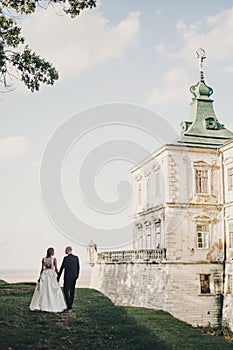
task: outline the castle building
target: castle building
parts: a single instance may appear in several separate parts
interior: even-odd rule
[[[138,306],[164,310],[176,317],[195,326],[219,326],[223,323],[233,330],[233,133],[222,125],[215,114],[211,97],[213,90],[205,82],[202,66],[205,51],[199,51],[200,75],[198,83],[190,88],[192,95],[191,111],[189,120],[182,123],[180,136],[169,144],[164,145],[132,169],[134,192],[133,225],[133,249],[126,251],[111,251],[97,252],[94,243],[89,246],[89,261],[92,268],[91,286],[109,296],[115,304]]]

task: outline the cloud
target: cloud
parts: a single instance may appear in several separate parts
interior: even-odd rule
[[[167,54],[168,50],[167,45],[166,47],[165,43],[162,42],[160,43],[156,45],[155,44],[155,49],[156,53],[159,53],[157,54],[162,55]]]
[[[154,13],[156,16],[160,16],[162,12],[161,10],[156,9],[155,11],[154,9]]]
[[[77,18],[71,19],[67,16],[59,16],[55,14],[52,8],[49,8],[45,11],[41,10],[26,19],[23,24],[23,33],[30,46],[44,57],[51,61],[58,69],[63,77],[69,77],[85,70],[90,67],[103,62],[121,57],[129,47],[136,39],[140,29],[140,16],[139,12],[130,12],[127,17],[111,27],[107,20],[99,10],[89,11],[84,12]]]
[[[14,159],[17,158],[25,156],[28,152],[28,145],[24,137],[21,137],[18,136],[14,137],[8,137],[1,139],[0,140],[0,160]]]
[[[178,57],[177,53],[174,49],[174,47],[168,47],[164,42],[160,42],[160,43],[155,45],[154,48],[155,52],[164,59],[165,58],[170,60]]]
[[[184,98],[188,98],[189,94],[187,87],[188,85],[188,78],[183,69],[178,67],[172,69],[166,74],[164,78],[164,82],[162,86],[156,87],[154,88],[148,98],[148,103],[154,104],[158,107],[166,106],[168,104],[172,104],[176,102],[180,102],[184,100]]]
[[[180,51],[180,56],[185,57],[187,60],[193,52],[193,48],[203,47],[206,51],[212,62],[222,62],[226,59],[233,59],[233,42],[232,38],[233,24],[233,8],[222,11],[214,16],[208,16],[201,22],[194,23],[190,25],[181,22],[177,24],[177,28],[181,33],[183,37],[184,44]]]
[[[195,22],[187,25],[183,20],[177,21],[175,29],[181,37],[182,43],[179,47],[174,48],[174,43],[170,46],[163,42],[155,44],[155,53],[165,59],[175,61],[176,68],[173,68],[165,74],[163,79],[159,83],[159,87],[154,88],[149,95],[147,102],[161,106],[166,106],[168,102],[180,102],[183,96],[182,91],[186,91],[190,83],[188,76],[190,71],[190,67],[193,67],[194,57],[194,50],[200,47],[205,49],[207,56],[211,58],[208,62],[208,66],[216,68],[218,63],[218,70],[224,74],[228,73],[228,75],[233,73],[233,68],[232,64],[233,56],[233,42],[232,38],[233,26],[233,8],[222,11],[216,15],[206,17],[201,21]]]

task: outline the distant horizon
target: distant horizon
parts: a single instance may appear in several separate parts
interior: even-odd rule
[[[0,269],[0,280],[2,280],[8,283],[33,282],[37,282],[39,274],[39,270],[20,270],[12,269],[7,271],[3,269]],[[82,288],[89,287],[89,284],[91,275],[91,271],[89,270],[82,270],[79,278],[76,285],[77,288]],[[61,278],[61,285],[63,284],[63,280]]]
[[[11,272],[35,272],[39,270],[37,269],[32,269],[18,268],[20,269],[14,268],[0,268],[0,274],[3,273],[7,273],[8,271]],[[91,267],[90,269],[84,268],[86,269],[82,269],[82,272],[91,272]]]

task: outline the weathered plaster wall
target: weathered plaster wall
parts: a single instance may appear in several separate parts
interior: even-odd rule
[[[220,294],[222,286],[221,282],[222,278],[222,264],[181,264],[176,263],[172,264],[164,263],[159,264],[145,263],[117,263],[119,264],[96,264],[93,268],[91,287],[101,291],[109,297],[115,303],[119,305],[125,305],[138,306],[157,309],[162,309],[170,313],[174,316],[194,326],[201,325],[205,326],[211,324],[213,327],[219,323],[221,300]],[[211,294],[200,294],[200,274],[211,273],[210,284]]]
[[[222,227],[222,209],[211,205],[203,207],[195,205],[177,207],[166,207],[164,211],[165,213],[165,246],[167,250],[167,257],[168,261],[183,262],[189,262],[196,263],[205,261],[208,262],[212,262],[223,261],[224,250],[223,241],[224,237]],[[199,249],[197,246],[196,223],[197,221],[206,222],[209,224],[209,244],[207,249]]]
[[[219,151],[215,149],[179,147],[171,146],[166,146],[131,170],[134,180],[134,194],[133,215],[135,219],[151,208],[155,208],[160,205],[169,204],[191,204],[203,205],[210,204],[215,205],[221,202],[221,189],[219,185],[221,178],[221,173]],[[206,165],[209,171],[209,183],[210,181],[209,193],[200,195],[195,193],[195,181],[194,166],[199,163]],[[141,200],[138,204],[138,189],[137,184],[139,180],[141,183]],[[155,175],[159,171],[159,191],[156,190]]]
[[[226,248],[226,256],[225,279],[225,286],[224,290],[225,296],[224,296],[223,319],[223,324],[227,325],[233,332],[233,249],[232,240],[231,236],[230,231],[232,231],[233,219],[233,189],[229,188],[228,181],[228,170],[233,167],[233,142],[231,142],[222,147],[222,155],[223,177],[224,207],[224,218],[225,224],[223,228],[225,232]]]
[[[223,325],[225,325],[231,329],[233,332],[233,301],[232,286],[232,282],[233,284],[232,277],[229,281],[229,276],[233,276],[233,262],[228,262],[230,263],[226,263],[226,267],[225,286],[224,305],[223,310]],[[231,286],[229,285],[230,283],[231,285]]]

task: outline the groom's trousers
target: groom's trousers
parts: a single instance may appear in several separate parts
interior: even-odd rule
[[[67,306],[68,309],[72,308],[73,301],[74,299],[74,295],[75,289],[76,279],[66,279],[68,280],[64,280],[64,293]]]

